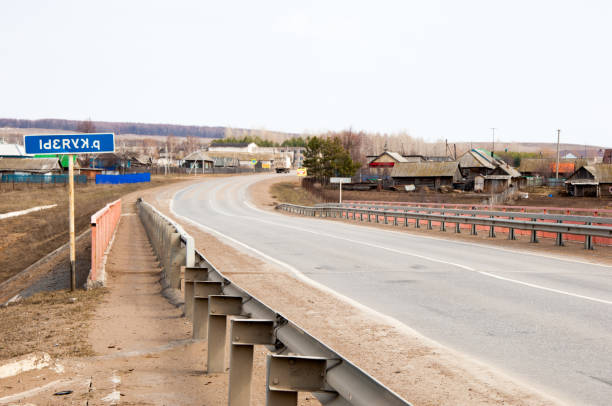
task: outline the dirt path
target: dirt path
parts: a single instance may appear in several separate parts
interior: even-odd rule
[[[206,376],[204,372],[205,348],[204,343],[191,341],[191,327],[182,316],[182,311],[169,304],[160,293],[160,271],[140,221],[134,212],[134,198],[124,203],[124,212],[107,265],[109,292],[97,308],[90,331],[89,340],[97,356],[88,358],[59,360],[65,372],[57,373],[50,369],[25,374],[1,382],[5,390],[1,391],[3,396],[19,394],[25,390],[43,387],[42,391],[26,398],[29,403],[46,405],[67,404],[192,405],[221,405],[226,393],[224,376]],[[72,394],[64,396],[52,396],[57,390],[73,390]]]
[[[107,292],[95,311],[87,339],[95,356],[78,358],[57,359],[52,367],[20,374],[16,377],[0,379],[0,404],[59,405],[196,405],[219,406],[227,404],[228,374],[206,374],[206,342],[191,340],[192,325],[183,317],[182,310],[173,306],[161,295],[160,270],[142,225],[135,211],[135,200],[139,192],[124,198],[123,213],[114,244],[107,262]],[[265,405],[265,386],[264,369],[266,350],[257,345],[254,356],[256,365],[252,389],[252,405]],[[309,394],[300,394],[299,406],[315,406],[320,404]],[[56,391],[73,391],[66,396],[55,396]],[[149,192],[153,197],[159,193],[158,189]]]

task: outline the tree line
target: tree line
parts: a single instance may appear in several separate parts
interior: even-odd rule
[[[121,122],[92,121],[93,126],[100,132],[113,132],[116,134],[129,134],[167,136],[171,135],[179,137],[185,137],[190,136],[206,138],[222,138],[225,133],[225,127],[192,126],[168,124],[136,123]],[[84,121],[57,119],[46,119],[32,120],[8,118],[0,118],[0,127],[54,129],[72,131],[79,131],[79,127]]]

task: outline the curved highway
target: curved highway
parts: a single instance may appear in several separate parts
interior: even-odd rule
[[[289,216],[257,209],[249,202],[248,187],[256,182],[276,175],[247,176],[209,179],[178,192],[172,202],[175,213],[205,226],[241,243],[237,248],[252,254],[247,246],[280,263],[293,267],[308,277],[371,308],[394,318],[432,339],[527,381],[543,391],[573,404],[590,405],[609,405],[612,398],[612,268],[473,244],[432,238],[342,222]]]

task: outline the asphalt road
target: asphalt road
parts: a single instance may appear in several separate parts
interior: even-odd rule
[[[298,270],[310,278],[373,309],[397,319],[431,339],[495,367],[571,404],[592,405],[610,405],[612,401],[612,267],[601,266],[500,249],[488,246],[418,236],[346,223],[290,216],[258,210],[248,200],[248,186],[273,174],[212,179],[180,191],[172,202],[175,212],[233,239]],[[254,254],[243,245],[236,245],[240,250]]]

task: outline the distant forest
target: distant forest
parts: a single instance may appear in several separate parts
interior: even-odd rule
[[[225,127],[189,126],[184,125],[162,124],[138,123],[93,121],[96,132],[113,132],[117,134],[132,134],[147,135],[166,136],[171,135],[179,137],[185,137],[189,136],[207,138],[223,138],[226,133]],[[0,127],[27,128],[34,128],[53,129],[73,131],[78,131],[77,128],[82,121],[75,120],[53,119],[43,119],[35,120],[0,118]]]

